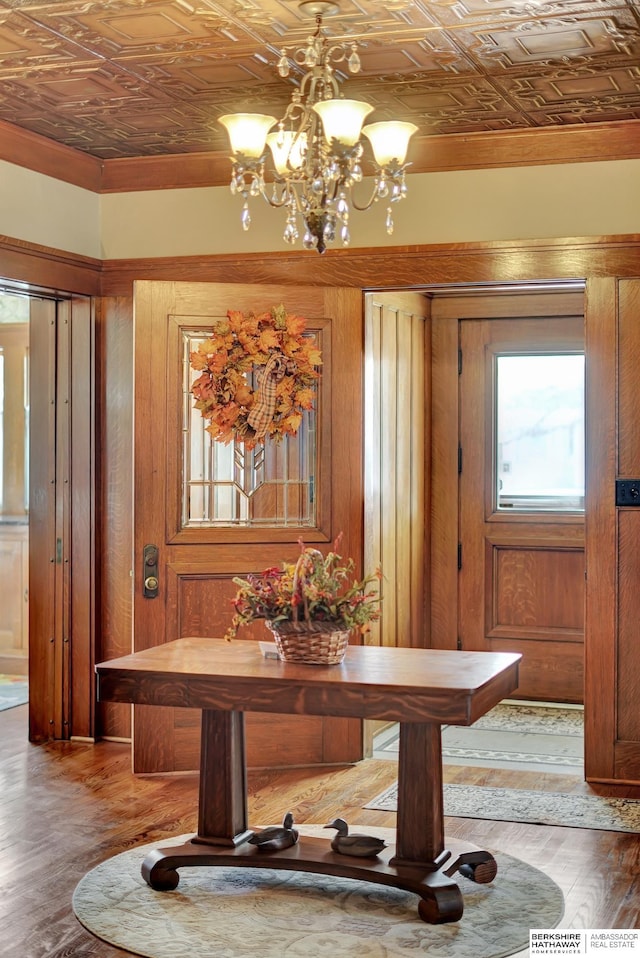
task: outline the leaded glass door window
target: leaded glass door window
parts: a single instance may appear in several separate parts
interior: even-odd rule
[[[189,356],[206,337],[206,332],[199,328],[181,327],[182,396],[182,456],[181,529],[204,528],[266,528],[313,527],[317,524],[316,503],[314,494],[317,469],[317,443],[318,395],[313,409],[306,412],[296,436],[286,436],[279,442],[269,439],[252,449],[247,449],[243,443],[234,441],[226,444],[213,440],[206,430],[206,422],[194,406],[191,385],[198,374],[190,367]]]

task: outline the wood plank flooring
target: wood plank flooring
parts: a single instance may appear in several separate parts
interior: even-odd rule
[[[98,862],[132,846],[195,830],[197,813],[197,777],[193,775],[141,777],[131,775],[129,746],[105,741],[96,745],[57,742],[37,747],[26,742],[27,706],[0,712],[0,956],[8,958],[111,958],[128,954],[93,937],[74,918],[70,898],[79,879]],[[448,818],[447,835],[518,856],[549,874],[563,889],[567,903],[563,927],[604,928],[640,928],[640,835]],[[284,811],[291,808],[298,823],[324,823],[338,814],[353,823],[395,826],[395,814],[362,809],[364,804],[395,780],[395,762],[367,760],[355,766],[330,770],[250,771],[250,822],[261,825],[279,821]],[[444,777],[451,782],[560,790],[590,791],[578,778],[447,766]]]

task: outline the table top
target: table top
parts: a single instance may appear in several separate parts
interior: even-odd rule
[[[519,653],[472,652],[365,646],[350,646],[341,665],[319,666],[291,663],[264,657],[259,643],[243,639],[230,643],[220,639],[187,637],[96,665],[99,700],[193,708],[370,718],[404,722],[428,722],[469,725],[517,688]]]

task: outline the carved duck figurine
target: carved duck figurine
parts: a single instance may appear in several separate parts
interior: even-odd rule
[[[331,842],[331,846],[334,851],[346,855],[360,857],[376,857],[388,845],[378,837],[355,833],[349,834],[348,824],[342,819],[338,818],[323,827],[327,828],[335,828],[338,832]]]
[[[281,826],[269,826],[253,834],[248,840],[249,843],[255,845],[259,851],[266,852],[272,852],[282,850],[292,846],[297,843],[299,835],[298,831],[293,827],[294,818],[291,812],[287,812],[284,816],[283,821]]]

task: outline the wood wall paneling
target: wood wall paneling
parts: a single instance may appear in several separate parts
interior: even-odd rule
[[[617,576],[616,513],[614,501],[614,479],[616,470],[616,334],[617,284],[613,278],[602,279],[590,278],[586,284],[585,301],[586,408],[586,512],[585,535],[586,568],[585,611],[585,773],[587,780],[612,780],[614,775],[615,711],[616,707],[616,580]]]
[[[55,554],[54,571],[55,582],[54,621],[54,701],[61,704],[61,714],[55,716],[54,738],[68,739],[70,735],[71,690],[70,683],[70,641],[72,622],[72,594],[73,590],[71,536],[72,523],[71,508],[71,432],[72,422],[70,401],[71,383],[71,345],[72,341],[70,304],[67,300],[56,303],[55,414]]]
[[[638,652],[638,622],[640,618],[640,597],[638,586],[640,567],[638,548],[640,529],[640,513],[634,507],[619,507],[618,512],[617,672],[615,770],[616,777],[634,781],[640,777],[640,713],[637,706],[640,695],[640,656]],[[618,347],[618,462],[617,475],[621,478],[640,478],[640,396],[637,385],[637,371],[640,360],[640,333],[638,323],[638,311],[640,307],[640,280],[627,280],[619,283]]]
[[[96,523],[96,414],[95,369],[96,357],[94,312],[90,298],[75,296],[69,301],[70,355],[68,393],[70,442],[68,471],[69,497],[69,518],[68,545],[71,568],[70,619],[66,637],[69,647],[70,692],[69,715],[69,733],[73,738],[92,738],[95,734],[95,684],[94,679],[96,616],[95,585],[97,572],[98,530]]]
[[[640,478],[640,392],[638,388],[638,370],[640,366],[640,338],[638,318],[640,314],[640,280],[626,280],[619,283],[618,293],[619,305],[619,317],[617,334],[618,398],[618,423],[617,476],[623,478]]]
[[[29,580],[30,595],[29,610],[29,737],[35,741],[47,740],[60,730],[61,699],[54,701],[55,633],[56,484],[55,467],[55,437],[56,403],[55,380],[56,328],[55,305],[53,301],[33,300],[30,306],[30,465],[29,488],[30,520]]]
[[[96,326],[97,382],[98,482],[98,525],[99,547],[97,551],[98,619],[96,659],[100,661],[128,654],[132,649],[132,560],[133,537],[132,497],[133,477],[132,460],[133,438],[133,306],[132,296],[124,297],[105,297],[97,302]],[[131,706],[119,703],[100,703],[98,713],[98,731],[102,736],[110,738],[128,738],[131,734]]]
[[[640,510],[620,508],[618,520],[618,621],[617,644],[617,719],[616,740],[640,743],[640,710],[636,705],[640,700],[640,661],[638,624],[640,620],[640,598],[638,584],[640,580]]]
[[[432,648],[453,649],[457,648],[458,628],[457,597],[458,579],[458,510],[457,495],[458,473],[458,420],[459,414],[458,367],[459,334],[457,321],[452,322],[443,302],[437,300],[432,303],[431,318],[432,325],[431,370],[432,381],[431,400],[431,478],[429,523],[430,534],[431,599],[430,640]]]
[[[365,346],[367,426],[365,444],[367,468],[365,509],[367,572],[381,564],[383,577],[380,586],[382,601],[382,618],[367,637],[367,643],[396,646],[425,647],[425,451],[429,437],[429,411],[425,407],[425,349],[428,302],[422,294],[391,292],[367,297]]]

